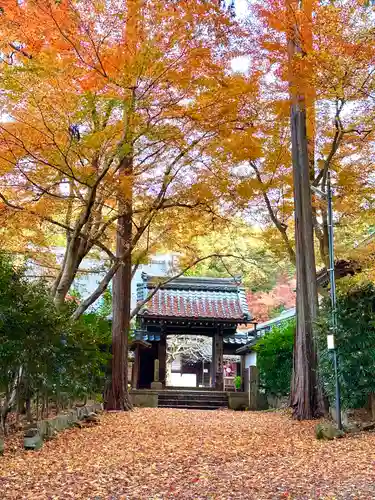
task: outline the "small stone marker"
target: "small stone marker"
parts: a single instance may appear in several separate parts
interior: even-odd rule
[[[316,438],[319,439],[327,440],[331,440],[345,436],[343,431],[337,429],[333,424],[329,423],[318,423],[315,428]]]
[[[155,359],[154,364],[154,382],[159,382],[159,360],[157,359]]]
[[[33,450],[35,451],[41,449],[43,445],[43,439],[38,430],[36,427],[32,427],[25,431],[24,438],[24,448],[27,450]]]
[[[365,422],[367,423],[363,423],[361,427],[361,430],[366,431],[374,431],[375,429],[375,422]]]
[[[161,390],[163,388],[163,384],[159,381],[159,359],[155,359],[154,362],[154,380],[151,384],[151,389]]]
[[[94,412],[90,412],[84,419],[85,422],[93,424],[98,425],[100,424],[100,420],[99,416],[95,413]]]

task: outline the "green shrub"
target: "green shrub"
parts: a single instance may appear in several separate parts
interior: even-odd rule
[[[254,348],[257,354],[257,365],[259,369],[260,385],[265,389],[267,393],[278,396],[284,396],[289,394],[293,360],[293,352],[295,325],[295,320],[289,320],[278,326],[273,327],[271,331],[266,333],[256,344]]]
[[[4,424],[6,414],[23,400],[30,402],[35,396],[48,394],[49,398],[59,399],[59,395],[63,394],[69,398],[83,397],[101,391],[104,385],[104,370],[108,362],[110,341],[110,331],[109,322],[98,313],[91,313],[83,316],[80,320],[75,322],[70,319],[71,313],[69,304],[62,310],[56,309],[46,286],[43,282],[27,280],[23,267],[15,267],[11,259],[0,253],[0,416]]]
[[[353,283],[349,281],[345,288],[338,291],[337,298],[337,329],[336,342],[338,357],[339,382],[341,386],[342,406],[348,408],[354,408],[363,407],[367,402],[369,393],[375,392],[375,379],[374,375],[375,365],[375,285],[369,282]],[[335,384],[332,357],[332,353],[327,348],[326,335],[330,333],[331,317],[331,308],[329,298],[322,303],[320,318],[317,323],[317,332],[319,351],[319,363],[324,385],[330,401],[334,401]]]
[[[236,376],[234,379],[234,383],[235,387],[237,390],[241,389],[242,383],[242,378],[240,376]]]

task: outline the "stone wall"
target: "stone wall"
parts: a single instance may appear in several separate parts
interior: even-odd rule
[[[53,418],[40,421],[37,423],[37,427],[40,434],[42,437],[48,436],[48,432],[52,429],[58,432],[65,429],[70,427],[74,424],[83,419],[91,413],[95,413],[103,410],[102,405],[98,403],[94,403],[80,407],[76,407],[70,410],[65,413],[60,414]]]
[[[98,403],[94,403],[80,407],[76,407],[71,409],[52,418],[28,424],[25,430],[24,437],[24,445],[25,449],[37,450],[41,448],[44,440],[52,439],[60,432],[75,425],[90,415],[102,411],[102,405]],[[4,442],[0,437],[0,455],[2,455],[4,451]]]
[[[144,390],[138,391],[134,390],[130,392],[130,397],[132,402],[135,407],[150,407],[154,408],[158,407],[158,393],[155,391],[150,391]]]
[[[75,425],[84,420],[89,416],[103,410],[102,404],[94,403],[80,407],[76,407],[66,412],[60,414],[55,417],[37,422],[28,426],[30,427],[25,431],[24,446],[27,449],[38,449],[42,447],[43,440],[50,439],[54,437],[60,432]]]
[[[228,403],[229,409],[234,410],[243,410],[249,407],[249,396],[247,392],[228,392]]]
[[[289,396],[279,397],[271,394],[267,394],[267,401],[270,408],[277,409],[284,408],[289,406]]]

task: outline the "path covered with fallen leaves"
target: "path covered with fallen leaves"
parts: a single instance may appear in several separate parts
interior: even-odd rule
[[[41,452],[8,451],[0,460],[0,498],[65,499],[170,499],[275,499],[280,498],[375,499],[375,434],[361,434],[330,442],[317,441],[314,436],[314,422],[297,423],[280,413],[262,412],[200,411],[165,409],[137,409],[133,412],[104,414],[100,427],[67,430],[56,439],[45,444]]]

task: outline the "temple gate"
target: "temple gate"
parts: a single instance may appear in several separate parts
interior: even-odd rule
[[[234,354],[239,345],[247,343],[247,335],[236,333],[238,325],[253,323],[246,300],[245,291],[239,279],[227,278],[180,277],[161,285],[160,283],[164,278],[150,276],[144,273],[142,277],[142,282],[137,285],[137,297],[140,302],[153,293],[152,298],[142,307],[137,316],[137,326],[135,344],[135,360],[132,384],[134,389],[147,389],[157,382],[157,388],[166,386],[167,335],[203,335],[212,338],[211,387],[219,391],[223,391],[223,354]],[[158,360],[158,381],[154,380],[155,360]]]

